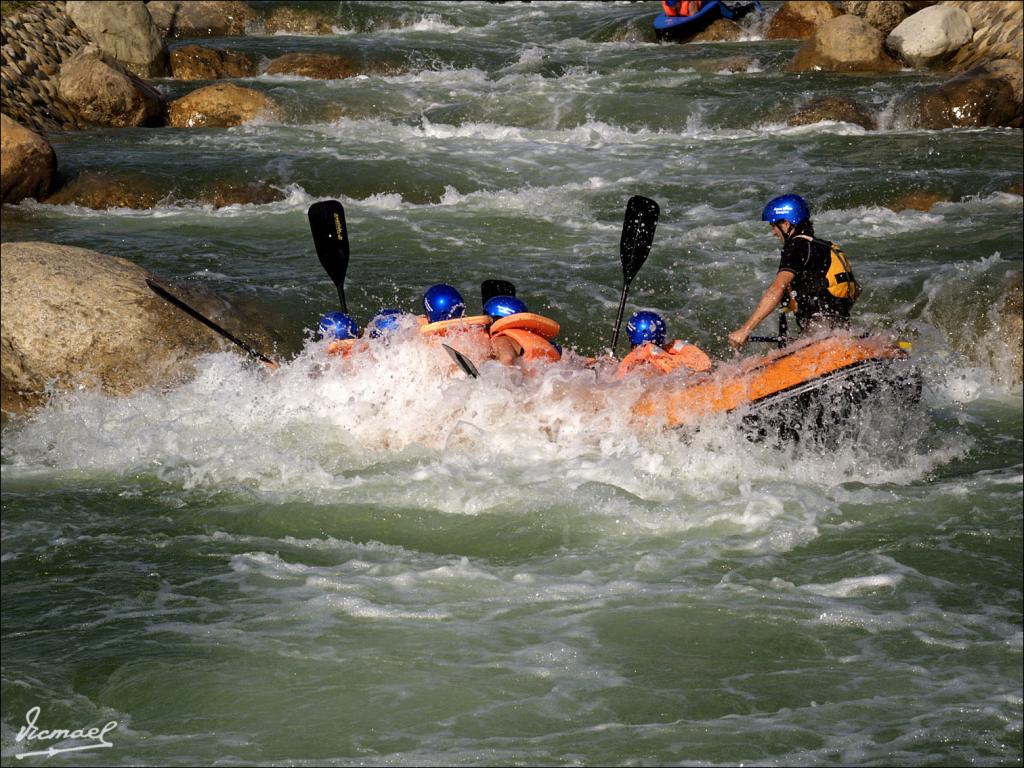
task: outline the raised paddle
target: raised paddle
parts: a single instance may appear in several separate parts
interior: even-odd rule
[[[342,312],[348,313],[344,292],[344,283],[348,267],[350,251],[344,209],[340,202],[334,200],[318,201],[310,206],[307,213],[314,243],[318,257],[328,275],[337,288]]]
[[[471,360],[457,350],[450,346],[442,343],[442,346],[450,356],[469,377],[474,378],[479,378],[479,371]]]
[[[481,297],[482,305],[486,305],[488,301],[497,296],[516,296],[516,287],[510,282],[505,280],[495,279],[486,279],[481,284]]]
[[[206,317],[158,284],[146,277],[145,281],[149,288],[162,298],[241,348],[253,357],[268,365],[272,370],[277,368],[278,364]]]
[[[627,203],[620,243],[620,255],[623,273],[623,285],[611,347],[613,354],[616,346],[624,313],[627,294],[632,281],[646,260],[651,248],[660,211],[658,204],[654,200],[640,196],[633,196]]]

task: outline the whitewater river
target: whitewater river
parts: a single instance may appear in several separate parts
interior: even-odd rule
[[[48,240],[125,257],[168,279],[196,283],[266,310],[281,336],[282,370],[273,376],[228,351],[202,358],[191,382],[114,399],[89,390],[61,394],[31,418],[5,420],[2,438],[2,760],[9,765],[359,764],[1020,765],[1022,761],[1022,396],[1018,355],[1000,335],[1004,299],[1022,274],[1021,131],[904,129],[898,101],[942,77],[911,71],[876,77],[783,73],[798,43],[762,40],[763,20],[749,17],[742,42],[679,46],[632,41],[627,29],[654,17],[658,3],[491,3],[329,4],[336,33],[321,37],[251,35],[207,42],[267,59],[292,51],[344,53],[397,73],[332,81],[262,76],[239,81],[282,104],[281,118],[229,129],[99,131],[52,136],[62,168],[138,172],[176,191],[153,210],[100,210],[29,203],[3,209],[3,241]],[[631,384],[594,415],[577,408],[593,381],[563,365],[533,380],[486,363],[480,381],[448,376],[448,362],[402,333],[371,360],[329,361],[308,331],[338,298],[315,256],[305,211],[315,200],[340,199],[347,213],[352,252],[346,297],[360,323],[386,305],[414,311],[425,287],[444,280],[459,287],[476,313],[481,279],[509,278],[532,309],[557,318],[566,348],[593,355],[608,346],[621,285],[618,244],[625,202],[636,193],[658,200],[662,214],[650,257],[631,289],[629,308],[662,311],[671,332],[728,361],[725,335],[744,320],[777,267],[778,246],[758,217],[767,198],[792,190],[811,200],[818,233],[842,243],[866,292],[855,310],[858,326],[910,339],[925,382],[920,403],[877,401],[831,442],[777,446],[745,440],[728,418],[691,433],[644,430],[630,420]],[[40,729],[115,726],[104,749],[16,761],[14,755],[55,743],[16,739],[35,706]],[[878,132],[839,122],[787,128],[794,107],[826,94],[851,98],[879,117]],[[265,181],[285,191],[282,202],[213,209],[193,200],[213,180]],[[939,195],[932,210],[891,210],[908,191]],[[170,99],[196,84],[159,81]]]

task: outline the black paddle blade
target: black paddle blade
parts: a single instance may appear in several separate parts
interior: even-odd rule
[[[453,360],[466,374],[472,378],[479,378],[479,372],[473,362],[467,357],[447,344],[442,344],[442,346]]]
[[[495,279],[486,279],[481,284],[481,295],[482,305],[486,305],[488,301],[497,296],[516,296],[516,287],[510,282],[505,280]]]
[[[651,248],[660,211],[658,204],[654,200],[640,196],[632,196],[627,203],[620,243],[620,256],[623,274],[623,286],[613,334],[611,349],[614,354],[624,313],[627,294],[631,282],[645,262]]]
[[[633,196],[627,203],[620,243],[620,254],[625,284],[629,284],[641,268],[650,252],[660,211],[659,206],[654,200],[640,196]]]
[[[328,200],[315,203],[308,208],[308,217],[313,238],[318,257],[328,275],[337,288],[342,311],[348,313],[344,292],[344,283],[348,267],[350,250],[343,206],[337,200]]]

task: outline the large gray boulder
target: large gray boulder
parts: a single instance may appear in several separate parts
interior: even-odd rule
[[[142,0],[107,0],[103,2],[70,0],[65,4],[65,11],[82,31],[105,52],[112,56],[130,72],[142,78],[167,76],[168,71],[167,53],[160,34]]]
[[[153,0],[146,4],[155,24],[164,37],[185,38],[234,36],[245,35],[247,26],[256,24],[258,19],[257,14],[243,2],[236,0]]]
[[[43,199],[52,185],[56,168],[56,156],[50,144],[42,137],[11,119],[5,114],[1,114],[0,119],[0,176],[2,180],[2,203],[16,203],[25,198]]]
[[[47,384],[52,381],[61,389],[77,385],[98,386],[110,393],[122,394],[153,383],[179,381],[188,369],[188,359],[200,352],[214,351],[220,346],[216,336],[152,293],[143,281],[149,273],[131,262],[82,248],[39,242],[10,242],[0,245],[0,288],[4,310],[0,318],[0,374],[3,411],[18,412],[42,402]]]
[[[971,40],[974,30],[969,16],[963,9],[941,5],[926,8],[910,16],[893,29],[886,39],[886,45],[902,59],[915,66],[926,67],[949,58]]]
[[[789,71],[881,72],[899,70],[900,66],[883,48],[883,34],[858,16],[841,15],[823,24],[817,31],[798,51],[788,67]]]
[[[58,94],[81,121],[92,125],[114,127],[134,127],[162,124],[166,106],[160,93],[139,78],[128,72],[108,54],[104,54],[94,43],[84,47],[61,65],[58,81]]]

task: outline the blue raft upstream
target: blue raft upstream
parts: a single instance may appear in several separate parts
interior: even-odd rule
[[[711,0],[704,4],[696,14],[685,16],[667,16],[664,12],[659,14],[654,21],[654,28],[659,41],[684,42],[705,29],[715,21],[722,18],[731,20],[740,18],[752,9],[764,13],[760,3],[755,1],[752,5],[748,5],[738,8],[731,8],[718,0]]]

